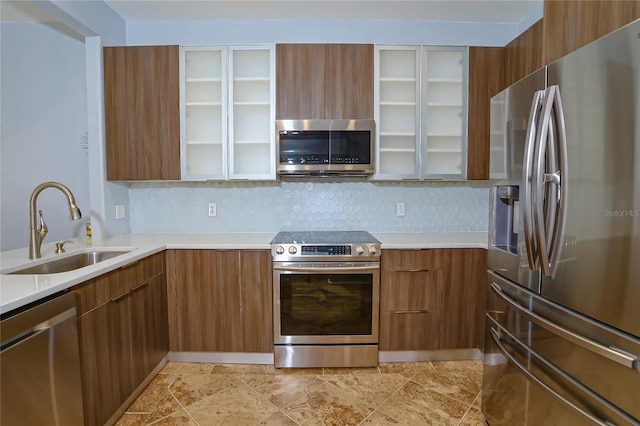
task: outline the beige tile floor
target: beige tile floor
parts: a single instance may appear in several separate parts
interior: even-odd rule
[[[130,407],[118,422],[116,426],[143,425],[294,425],[407,425],[486,425],[480,407],[482,361],[441,361],[433,362],[379,364],[378,368],[348,369],[276,369],[272,366],[261,365],[183,363],[169,362]]]

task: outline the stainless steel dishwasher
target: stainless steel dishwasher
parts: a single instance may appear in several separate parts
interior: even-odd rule
[[[0,353],[0,379],[1,383],[0,396],[0,422],[3,426],[24,425],[80,425],[84,424],[83,413],[80,365],[75,300],[75,293],[67,293],[31,307],[1,320],[0,325],[1,346]]]

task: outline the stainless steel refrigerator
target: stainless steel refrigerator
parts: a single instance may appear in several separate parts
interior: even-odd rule
[[[489,237],[489,297],[487,305],[482,409],[489,425],[640,425],[640,20],[639,20],[576,51],[521,80],[492,99],[491,176],[493,180]]]

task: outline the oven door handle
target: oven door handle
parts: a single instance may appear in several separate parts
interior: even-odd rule
[[[379,271],[379,264],[367,264],[359,266],[342,266],[334,264],[323,266],[316,265],[312,266],[297,265],[275,266],[272,267],[275,271],[294,272],[327,273],[330,272],[363,272],[370,271],[374,272]]]

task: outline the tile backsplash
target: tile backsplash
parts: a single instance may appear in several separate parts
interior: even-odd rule
[[[363,230],[375,232],[485,232],[488,228],[489,202],[489,184],[485,182],[355,182],[316,180],[263,182],[221,182],[133,183],[129,191],[131,231],[136,233],[155,232],[275,232],[283,230]],[[208,203],[217,203],[217,217],[208,216]],[[405,203],[405,217],[396,216],[396,203]]]

